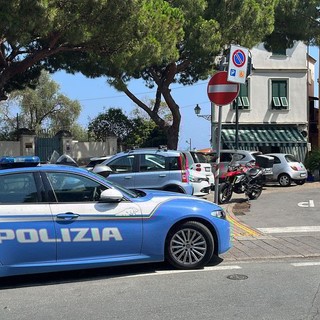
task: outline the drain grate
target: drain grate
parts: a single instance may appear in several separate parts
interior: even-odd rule
[[[248,279],[248,276],[240,274],[235,274],[227,276],[228,279],[233,280],[244,280]]]

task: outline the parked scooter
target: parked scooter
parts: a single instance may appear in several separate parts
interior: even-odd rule
[[[261,195],[264,182],[263,176],[264,172],[263,168],[256,167],[253,163],[249,162],[244,166],[237,164],[230,166],[224,176],[225,180],[219,187],[219,203],[222,204],[227,203],[232,197],[233,192],[239,194],[244,193],[247,198],[252,200],[257,198]]]

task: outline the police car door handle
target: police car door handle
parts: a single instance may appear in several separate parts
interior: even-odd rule
[[[124,179],[132,179],[132,176],[125,176]]]
[[[69,212],[65,213],[57,214],[57,218],[67,220],[71,220],[75,219],[79,217],[79,214],[75,214],[71,212]]]

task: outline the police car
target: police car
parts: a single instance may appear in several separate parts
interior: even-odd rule
[[[167,261],[175,268],[186,269],[202,268],[216,255],[226,252],[230,247],[230,227],[223,210],[214,203],[191,196],[163,191],[141,190],[129,190],[111,183],[101,176],[81,168],[62,165],[39,164],[39,157],[2,157],[0,163],[0,277],[24,274],[113,266],[141,263]]]

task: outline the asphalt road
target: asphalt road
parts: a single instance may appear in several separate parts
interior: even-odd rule
[[[256,200],[250,201],[250,206],[239,214],[235,216],[241,221],[255,228],[262,229],[271,228],[282,228],[291,227],[292,233],[300,233],[301,227],[307,226],[306,230],[312,230],[312,227],[318,227],[320,232],[320,182],[315,182],[313,183],[307,183],[301,186],[295,185],[288,187],[280,187],[276,185],[270,186],[266,186],[261,196]],[[295,229],[292,227],[298,227]]]
[[[315,320],[320,319],[320,246],[310,234],[301,230],[294,233],[270,233],[265,236],[240,237],[234,241],[234,246],[230,251],[230,259],[222,257],[203,270],[183,271],[174,270],[165,264],[154,264],[37,275],[0,279],[0,320],[41,320],[45,319],[92,320],[119,319],[123,320],[202,319],[291,320]],[[246,207],[242,201],[235,201],[239,209],[236,217],[240,222],[260,229],[271,230],[275,228],[320,226],[319,194],[320,183],[287,188],[267,187],[260,198]],[[303,255],[309,248],[296,246],[308,237],[311,245],[319,254]],[[282,254],[270,257],[277,249]],[[292,245],[284,246],[284,242]],[[258,257],[265,258],[257,261]]]
[[[74,273],[62,273],[56,275],[28,278],[34,281],[20,280],[22,284],[10,285],[0,290],[0,320],[54,320],[58,319],[79,320],[106,320],[110,319],[133,320],[193,319],[256,320],[298,320],[319,319],[320,297],[319,289],[320,279],[320,259],[302,263],[298,260],[284,261],[271,261],[243,263],[225,263],[199,270],[185,272],[168,270],[160,264],[152,267],[146,266],[107,269],[80,274]]]

